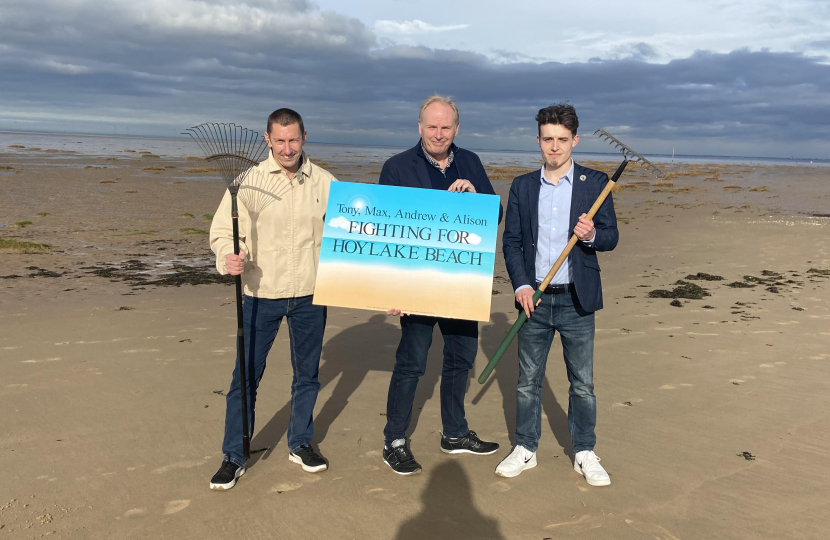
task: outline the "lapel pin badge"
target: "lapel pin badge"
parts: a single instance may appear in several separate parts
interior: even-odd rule
[[[584,181],[586,180],[586,176],[584,175],[582,175],[579,177],[580,181]]]

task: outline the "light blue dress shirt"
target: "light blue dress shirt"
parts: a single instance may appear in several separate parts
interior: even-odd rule
[[[569,226],[574,170],[574,163],[572,159],[569,171],[561,177],[556,185],[546,179],[544,165],[540,172],[540,179],[541,183],[538,206],[538,226],[535,264],[536,274],[535,278],[537,283],[542,282],[569,241]],[[573,283],[570,256],[556,273],[550,283],[554,285]],[[517,288],[516,292],[521,289],[530,287],[526,285]],[[593,239],[583,243],[590,246]]]

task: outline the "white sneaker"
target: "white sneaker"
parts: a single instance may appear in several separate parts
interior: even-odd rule
[[[605,486],[610,485],[611,481],[609,475],[599,463],[600,459],[593,451],[580,451],[575,454],[574,467],[575,471],[584,476],[589,485],[596,486]]]
[[[523,471],[537,466],[536,453],[531,451],[520,445],[516,445],[511,453],[499,463],[495,471],[496,475],[509,478],[517,476]]]

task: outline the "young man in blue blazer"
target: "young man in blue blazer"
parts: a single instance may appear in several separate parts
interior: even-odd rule
[[[497,466],[496,475],[513,477],[537,464],[536,453],[541,432],[541,394],[547,359],[555,332],[559,331],[569,383],[568,423],[574,451],[574,468],[593,486],[610,485],[610,479],[593,450],[595,445],[596,403],[593,381],[594,313],[603,307],[600,272],[596,251],[613,251],[619,239],[612,197],[608,196],[592,220],[587,219],[586,214],[609,180],[607,174],[575,164],[570,154],[579,141],[577,113],[570,104],[561,103],[541,109],[537,115],[538,131],[537,139],[544,163],[540,170],[515,178],[510,191],[503,236],[503,251],[508,272],[514,288],[517,308],[524,310],[529,318],[518,333],[520,372],[517,395],[516,448]],[[573,233],[579,240],[536,304],[532,300],[535,291],[550,270]]]
[[[464,401],[469,371],[473,365],[478,347],[478,323],[473,321],[404,314],[398,309],[390,309],[388,315],[399,315],[402,332],[388,394],[383,460],[396,474],[407,475],[421,473],[421,468],[409,448],[406,435],[410,422],[416,387],[425,370],[434,327],[437,323],[445,342],[440,392],[442,424],[440,447],[444,453],[470,453],[482,455],[494,453],[499,447],[498,443],[482,441],[468,426],[465,416]],[[416,146],[387,160],[382,169],[379,184],[460,192],[495,194],[478,155],[457,147],[453,142],[459,128],[458,110],[450,99],[435,95],[424,101],[419,114],[419,133],[421,137]],[[499,223],[502,217],[502,209],[499,205]]]

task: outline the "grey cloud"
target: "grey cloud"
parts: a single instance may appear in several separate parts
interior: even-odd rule
[[[644,42],[638,42],[640,43],[629,44],[622,46],[616,48],[614,57],[619,58],[627,58],[640,61],[647,61],[659,57],[658,51],[650,45]]]
[[[598,127],[615,126],[623,139],[646,152],[670,152],[673,145],[688,153],[718,153],[828,156],[827,143],[830,134],[830,68],[824,60],[795,53],[736,51],[727,55],[703,52],[662,65],[643,62],[657,53],[645,43],[632,45],[623,58],[576,63],[504,61],[465,51],[396,45],[381,47],[361,22],[321,10],[305,0],[293,0],[293,18],[310,22],[286,35],[282,28],[258,28],[251,36],[210,31],[203,34],[170,26],[144,26],[125,16],[102,25],[101,16],[86,21],[87,11],[45,19],[48,32],[37,33],[36,21],[25,22],[29,10],[0,9],[0,95],[0,127],[109,132],[113,124],[128,126],[134,133],[173,135],[185,127],[205,120],[234,121],[259,127],[267,113],[282,105],[302,111],[312,140],[364,144],[413,144],[418,106],[424,97],[436,92],[455,96],[461,106],[461,143],[481,148],[533,149],[535,110],[552,102],[569,99],[578,109],[584,134]],[[252,9],[288,10],[286,2],[247,1]],[[582,149],[605,149],[585,137]],[[60,3],[38,0],[59,11]],[[207,6],[232,5],[215,1]],[[340,46],[329,37],[340,36]]]

